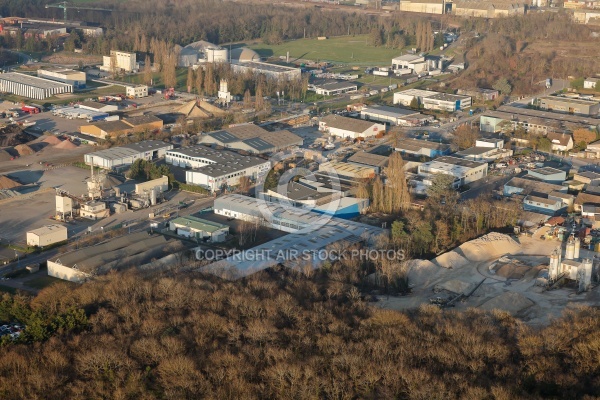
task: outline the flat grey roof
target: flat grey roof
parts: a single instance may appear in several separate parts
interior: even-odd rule
[[[588,105],[590,106],[598,104],[598,102],[594,101],[586,100],[575,98],[564,97],[556,96],[547,96],[540,99],[543,101],[551,101],[561,103],[568,103],[584,105]]]
[[[461,151],[457,151],[456,155],[479,155],[484,154],[490,152],[494,152],[498,149],[497,148],[491,147],[478,147],[474,146]]]
[[[398,107],[384,106],[377,105],[375,106],[370,106],[360,112],[366,114],[381,115],[398,118],[405,117],[411,115],[419,114],[419,112],[412,110]]]
[[[325,83],[321,85],[315,85],[317,88],[329,90],[335,90],[352,88],[356,88],[358,84],[351,82],[331,82],[329,83]]]
[[[424,148],[443,151],[448,149],[451,145],[441,143],[428,141],[417,139],[399,139],[395,147],[397,149],[403,150],[418,151]]]
[[[150,141],[145,141],[102,150],[88,154],[88,156],[97,157],[110,160],[114,160],[121,159],[125,157],[134,156],[148,151],[152,151],[160,149],[168,149],[172,148],[172,145],[168,143],[156,140],[148,140]]]
[[[475,168],[480,166],[486,163],[471,161],[460,158],[449,156],[443,156],[439,157],[429,163],[435,162],[433,163],[442,163],[454,165],[469,168]]]
[[[298,68],[291,67],[273,64],[253,61],[241,61],[236,65],[247,66],[258,70],[262,70],[272,72],[283,72],[296,71],[294,70],[300,71],[300,69]]]
[[[471,96],[466,96],[458,95],[443,93],[437,93],[437,94],[423,98],[425,99],[429,99],[447,101],[453,101],[469,99],[470,97]]]
[[[213,177],[218,177],[242,170],[251,167],[270,162],[261,158],[252,156],[245,156],[232,151],[224,150],[217,150],[201,145],[168,151],[168,154],[180,154],[195,158],[204,158],[216,163],[211,165],[205,165],[191,170]]]
[[[560,173],[566,173],[566,172],[555,168],[549,167],[542,167],[544,168],[539,168],[532,170],[528,171],[535,173],[546,176],[555,174]]]
[[[0,74],[0,80],[4,80],[12,82],[31,86],[36,88],[43,89],[49,89],[59,87],[72,87],[72,85],[64,83],[42,78],[19,73],[9,72],[11,73],[6,73]]]

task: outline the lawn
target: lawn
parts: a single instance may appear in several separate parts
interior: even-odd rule
[[[176,73],[176,77],[177,83],[175,89],[181,91],[188,91],[186,86],[187,80],[188,68],[177,68]],[[116,80],[132,84],[139,84],[143,83],[144,73],[140,71],[140,73],[132,75],[127,75],[122,77],[114,78]],[[156,88],[164,87],[162,80],[162,73],[158,72],[153,73],[153,87],[158,87]]]
[[[346,36],[330,38],[326,40],[308,39],[302,39],[286,42],[280,45],[273,45],[259,44],[249,46],[256,51],[263,57],[274,57],[285,56],[289,50],[291,60],[300,58],[318,61],[327,61],[351,65],[364,66],[372,66],[379,65],[384,66],[391,65],[391,59],[400,55],[402,51],[398,49],[391,49],[383,47],[377,47],[366,45],[367,35],[359,35],[357,36]]]

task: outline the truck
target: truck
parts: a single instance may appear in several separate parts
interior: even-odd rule
[[[552,84],[552,80],[551,78],[547,78],[546,81],[546,88],[549,89],[551,88]]]
[[[23,105],[21,108],[22,111],[26,113],[32,114],[36,114],[40,112],[39,108],[33,106]]]
[[[170,87],[172,88],[165,89],[164,93],[164,97],[167,101],[168,100],[174,97],[175,92],[174,88]]]

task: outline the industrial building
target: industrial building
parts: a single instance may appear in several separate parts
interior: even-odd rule
[[[362,119],[369,121],[375,121],[385,123],[394,126],[421,126],[429,121],[434,120],[432,116],[424,115],[414,110],[396,107],[375,105],[373,106],[368,106],[362,109],[360,113]]]
[[[41,100],[60,94],[73,92],[73,85],[19,73],[9,72],[11,73],[0,74],[0,91],[14,94],[18,96]]]
[[[49,276],[73,282],[80,283],[99,275],[107,273],[112,270],[121,270],[125,268],[150,266],[163,257],[169,257],[172,264],[176,261],[173,257],[173,253],[187,249],[181,241],[156,234],[150,235],[146,232],[138,232],[115,238],[97,245],[87,247],[49,258],[47,262]]]
[[[26,237],[27,246],[31,246],[42,247],[65,241],[68,239],[68,231],[67,227],[62,225],[56,224],[52,224],[36,229],[27,232]]]
[[[179,217],[169,221],[169,230],[174,231],[177,235],[189,238],[193,238],[199,241],[217,243],[225,241],[229,232],[229,226],[193,216],[187,216],[183,217]]]
[[[518,177],[513,177],[504,185],[503,192],[504,196],[510,196],[519,194],[526,195],[539,195],[550,194],[554,192],[566,193],[569,187],[560,185],[548,183],[536,180]]]
[[[527,195],[523,200],[523,209],[526,211],[530,211],[552,216],[560,214],[567,210],[567,206],[562,198],[554,196],[550,194],[545,194],[543,195]]]
[[[540,109],[544,110],[574,114],[585,116],[596,116],[600,110],[600,103],[595,101],[556,96],[547,96],[539,99],[540,103],[539,105]]]
[[[426,162],[418,166],[418,172],[420,175],[431,176],[437,174],[444,174],[453,176],[455,179],[453,186],[457,187],[471,183],[487,176],[488,168],[488,164],[484,162],[485,163],[471,161],[460,158],[448,156],[442,156],[432,161]]]
[[[538,179],[545,182],[556,183],[560,184],[566,180],[567,176],[566,171],[550,167],[544,167],[542,168],[532,169],[528,170],[527,174],[528,178]]]
[[[268,78],[279,80],[301,80],[301,69],[299,68],[285,66],[256,61],[241,61],[240,63],[231,63],[232,70],[236,73],[245,73],[250,72],[256,74],[260,74],[264,75]]]
[[[585,78],[584,83],[584,89],[595,89],[597,84],[599,80],[599,78]]]
[[[580,239],[571,235],[567,241],[564,259],[562,257],[562,249],[560,245],[554,250],[550,256],[548,270],[548,286],[552,287],[568,280],[577,283],[577,292],[589,291],[592,286],[592,280],[594,265],[592,258],[581,258],[580,254],[581,248]]]
[[[405,54],[392,59],[392,68],[396,74],[402,75],[407,74],[418,74],[423,72],[427,70],[427,64],[424,56],[413,54]],[[397,103],[394,99],[395,105]]]
[[[127,96],[131,98],[140,98],[147,97],[148,95],[148,86],[146,85],[137,85],[133,86],[126,86],[126,96]]]
[[[319,171],[328,174],[344,179],[356,180],[373,178],[376,174],[376,168],[365,165],[360,165],[342,162],[333,161],[329,161],[324,163],[319,164]]]
[[[208,62],[213,63],[223,63],[229,61],[229,53],[227,49],[216,45],[206,41],[197,41],[179,49],[178,67],[190,67]]]
[[[409,155],[418,157],[423,156],[431,158],[448,155],[451,153],[451,149],[450,145],[437,142],[427,141],[425,140],[405,138],[406,139],[399,139],[395,145],[395,150],[403,156]]]
[[[86,73],[82,71],[77,71],[70,69],[56,68],[54,69],[39,69],[37,72],[38,77],[52,80],[72,85],[76,89],[82,89],[86,87]]]
[[[453,112],[467,109],[471,107],[471,97],[467,96],[455,95],[419,89],[410,89],[394,93],[393,103],[409,107],[415,100],[426,109],[442,111]]]
[[[136,53],[111,50],[110,52],[110,56],[103,56],[103,64],[100,68],[102,71],[113,72],[113,70],[131,72],[138,70],[138,66],[136,57]],[[113,61],[114,60],[115,64],[113,67]]]
[[[475,89],[458,89],[457,92],[458,95],[462,95],[469,96],[476,100],[481,101],[492,101],[497,99],[500,94],[498,90],[492,89],[477,88]]]
[[[389,161],[389,157],[392,150],[389,146],[383,145],[367,150],[362,150],[357,152],[347,159],[347,163],[353,164],[375,168],[375,172],[379,173],[388,165]],[[377,150],[380,148],[385,148],[390,150],[383,150],[385,149]]]
[[[248,123],[229,127],[219,131],[209,133],[201,137],[199,143],[204,144],[213,144],[227,148],[241,150],[256,154],[262,154],[271,153],[294,147],[300,146],[304,143],[302,138],[286,130],[270,132],[252,123]]]
[[[513,154],[513,150],[509,149],[483,146],[485,147],[475,146],[461,151],[456,152],[454,156],[473,161],[488,162],[512,156]]]
[[[405,12],[412,12],[434,14],[442,14],[446,13],[446,4],[447,4],[445,0],[404,0],[400,2],[399,10]]]
[[[347,249],[355,245],[372,246],[378,236],[388,234],[385,230],[377,227],[329,216],[297,208],[285,208],[277,203],[234,194],[215,198],[215,214],[258,223],[257,224],[292,233],[246,251],[247,254],[234,255],[203,268],[202,271],[214,273],[230,279],[238,279],[281,263],[288,268],[317,268],[325,262],[317,255],[323,250],[334,247]]]
[[[79,108],[93,111],[101,113],[106,113],[118,111],[118,106],[116,105],[109,104],[92,101],[86,101],[79,104]]]
[[[365,138],[385,134],[386,130],[386,126],[381,123],[373,122],[340,116],[340,115],[331,114],[322,118],[319,122],[319,131],[326,132],[333,136],[355,139],[359,138]]]
[[[452,7],[452,12],[454,15],[466,17],[495,18],[523,15],[527,12],[527,5],[523,3],[516,3],[504,1],[493,1],[489,2],[485,1],[469,0],[454,0]]]
[[[556,132],[561,133],[567,131],[573,131],[580,128],[594,128],[600,124],[600,120],[593,118],[588,118],[584,120],[580,117],[576,117],[572,115],[555,113],[530,109],[502,106],[499,111],[487,111],[480,116],[480,127],[481,131],[490,133],[507,132],[513,131],[519,127],[528,132],[546,135],[551,132]]]
[[[130,117],[122,120],[98,122],[87,125],[79,126],[80,133],[103,139],[122,136],[137,132],[142,132],[146,131],[150,132],[160,130],[163,126],[163,121],[160,119],[152,115],[144,115],[140,116]]]
[[[313,91],[320,95],[329,96],[340,95],[346,93],[353,92],[358,90],[358,86],[356,83],[347,81],[341,81],[339,82],[329,82],[321,84],[309,84],[308,90]]]
[[[247,177],[255,181],[265,176],[271,168],[271,161],[252,156],[245,156],[232,151],[212,149],[203,145],[166,151],[166,163],[185,168],[193,168],[186,171],[186,183],[201,186],[213,192],[220,190],[224,187],[234,187],[240,185],[240,178]]]
[[[95,166],[106,169],[111,169],[118,166],[129,165],[138,159],[152,160],[164,157],[167,151],[173,148],[172,144],[156,140],[144,141],[98,151],[93,153],[85,154],[84,159],[86,164]]]

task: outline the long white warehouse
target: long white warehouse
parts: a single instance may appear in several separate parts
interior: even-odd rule
[[[173,145],[162,141],[154,140],[150,140],[137,143],[128,144],[119,147],[115,147],[84,155],[84,160],[87,165],[92,165],[107,169],[111,169],[115,167],[133,164],[138,159],[152,160],[164,157],[166,152],[174,147]]]
[[[24,74],[23,73],[8,73],[0,74],[0,91],[7,92],[20,96],[35,99],[42,100],[57,94],[68,93],[73,93],[73,85],[54,81]]]
[[[256,180],[266,175],[270,169],[271,165],[270,161],[258,157],[241,155],[235,152],[224,150],[216,150],[202,145],[180,149],[171,150],[166,153],[166,162],[173,165],[192,169],[186,171],[186,182],[190,184],[199,185],[213,192],[219,190],[225,186],[230,187],[240,185],[240,177],[248,177],[252,180]]]

